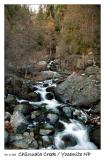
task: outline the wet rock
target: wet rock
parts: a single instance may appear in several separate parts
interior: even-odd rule
[[[27,129],[28,123],[28,122],[22,113],[18,111],[14,112],[11,118],[11,123],[14,129],[15,133],[22,133]]]
[[[33,111],[31,114],[31,119],[34,119],[38,117],[39,115],[40,117],[40,112],[38,111]]]
[[[40,101],[41,99],[40,100],[40,95],[34,92],[30,92],[32,93],[28,93],[27,96],[27,100],[34,101]]]
[[[5,144],[8,143],[9,139],[9,135],[7,131],[5,130],[4,132]]]
[[[14,95],[8,94],[8,95],[5,100],[6,103],[9,104],[16,104],[17,103],[16,98]]]
[[[63,107],[63,111],[68,118],[71,118],[73,113],[72,114],[72,110],[68,107]]]
[[[50,100],[54,99],[54,94],[52,93],[47,93],[46,96],[47,99]]]
[[[46,123],[41,126],[40,127],[39,134],[43,136],[52,135],[54,132],[54,127],[51,125],[47,123]]]
[[[34,139],[34,132],[30,132],[30,137],[33,137]]]
[[[77,145],[77,141],[76,138],[71,135],[67,134],[68,135],[64,135],[62,138],[63,142],[64,140],[64,145],[65,147],[69,147]]]
[[[55,87],[53,86],[49,87],[47,87],[46,90],[48,92],[54,92]]]
[[[32,110],[32,106],[28,104],[19,104],[15,106],[14,110],[15,112],[18,111],[22,113],[24,115],[25,115],[29,114]]]
[[[58,120],[59,119],[58,115],[49,113],[47,116],[48,119],[51,124],[55,124]]]
[[[58,96],[58,93],[57,95],[56,90],[54,86],[50,86],[52,87],[48,87],[47,86],[46,91],[52,93],[53,94],[55,99],[60,102],[62,103],[63,102],[60,96]]]
[[[22,134],[26,137],[29,137],[30,133],[29,135],[29,132],[25,132]]]
[[[35,139],[29,136],[30,137],[20,134],[15,134],[17,135],[13,134],[10,136],[10,141],[12,146],[18,149],[27,149],[31,147],[32,148],[37,149],[38,147],[38,145]]]
[[[13,81],[13,76],[12,79],[10,83],[8,84],[6,84],[6,93],[8,93],[13,94],[22,99],[26,99],[30,98],[28,99],[32,98],[36,98],[38,96],[35,94],[33,94],[34,87],[33,89],[32,82],[31,81],[23,80],[22,78],[22,80],[16,77],[14,79],[14,84]],[[20,83],[19,85],[17,82],[18,80]]]
[[[34,132],[31,131],[30,133],[28,132],[24,132],[23,134],[24,136],[34,138]]]
[[[44,125],[44,129],[49,129],[54,130],[54,129],[53,125],[49,124],[50,123],[45,123]]]
[[[5,121],[10,121],[11,117],[11,114],[9,112],[5,112]]]
[[[101,144],[100,136],[101,136],[100,126],[98,127],[96,127],[91,131],[90,136],[90,141],[94,142],[98,147],[100,150]]]
[[[39,134],[44,136],[53,134],[53,130],[47,129],[40,129],[40,130]]]
[[[44,87],[48,87],[48,83],[44,83],[43,86]]]
[[[46,117],[45,114],[41,113],[39,117],[38,115],[35,119],[36,122],[41,123],[45,122],[46,121]]]
[[[87,107],[88,108],[90,104],[96,103],[96,102],[100,100],[100,91],[99,87],[97,87],[94,82],[95,81],[93,81],[88,77],[80,76],[75,73],[74,73],[68,77],[65,81],[57,86],[55,90],[56,94],[61,98],[64,103],[69,103],[73,106],[83,107]]]
[[[86,123],[88,120],[88,116],[85,112],[81,111],[83,110],[75,109],[73,113],[73,118],[74,118],[83,122],[84,123]]]
[[[58,78],[62,77],[61,76],[59,73],[51,71],[42,71],[41,73],[44,80],[49,79]]]
[[[65,130],[65,127],[63,123],[62,125],[62,123],[58,121],[55,125],[57,131],[60,132]]]

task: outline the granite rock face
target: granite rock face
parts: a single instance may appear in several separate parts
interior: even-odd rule
[[[91,104],[97,103],[100,99],[100,90],[99,85],[96,85],[94,81],[90,78],[85,76],[80,76],[75,73],[74,73],[68,77],[67,78],[67,79],[56,87],[55,91],[62,100],[65,103],[69,103],[74,106],[87,106],[87,107]]]

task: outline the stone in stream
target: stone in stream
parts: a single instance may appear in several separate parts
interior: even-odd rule
[[[56,95],[55,88],[55,86],[50,86],[52,87],[48,87],[47,86],[46,91],[52,93],[53,94],[55,99],[60,102],[62,103],[63,102],[61,98],[60,99],[60,95],[59,97],[57,93]]]
[[[65,127],[63,123],[62,125],[62,123],[58,121],[55,125],[56,130],[59,132],[61,132],[65,130]]]
[[[18,111],[17,111],[15,112],[14,112],[11,118],[11,125],[13,126],[15,134],[16,133],[22,133],[27,129],[28,123],[28,122],[22,113]]]
[[[40,117],[40,112],[38,111],[34,111],[32,112],[31,113],[31,119],[34,119],[38,117],[39,115]]]
[[[40,128],[39,134],[43,136],[52,135],[54,132],[54,127],[51,125],[47,123],[45,123],[43,127]]]
[[[58,121],[59,118],[58,115],[50,113],[47,115],[47,118],[49,122],[49,123],[54,124]]]
[[[27,100],[34,101],[41,101],[41,99],[40,94],[38,94],[35,92],[31,92],[27,94]]]
[[[64,135],[62,138],[62,139],[64,142],[64,147],[69,147],[77,145],[77,141],[76,138],[71,135],[67,134],[68,135]]]
[[[63,111],[68,118],[72,118],[72,114],[73,116],[72,110],[68,107],[63,107]]]
[[[54,99],[54,94],[52,93],[47,93],[46,96],[47,99],[50,100]]]
[[[48,83],[44,83],[43,86],[44,87],[48,87]]]
[[[53,86],[49,86],[51,87],[47,87],[46,90],[48,92],[54,92],[55,87]]]
[[[40,129],[40,130],[39,134],[44,136],[53,134],[54,133],[53,130],[47,129]]]
[[[59,98],[60,97],[64,103],[69,103],[73,106],[82,107],[86,107],[88,108],[90,104],[93,104],[100,100],[100,90],[99,86],[95,85],[94,81],[88,77],[82,76],[80,76],[75,73],[74,73],[68,77],[67,78],[65,81],[58,85],[55,89],[56,95],[57,93]]]
[[[73,111],[73,118],[76,119],[77,119],[83,122],[84,123],[86,123],[88,120],[88,115],[84,112],[82,110],[76,109]]]
[[[19,104],[15,106],[14,111],[19,111],[24,115],[25,115],[29,114],[32,110],[32,106],[29,104]]]

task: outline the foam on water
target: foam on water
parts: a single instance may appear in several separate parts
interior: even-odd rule
[[[54,139],[54,142],[57,149],[61,149],[63,148],[64,150],[65,146],[65,142],[62,140],[63,136],[70,135],[70,136],[72,135],[77,142],[78,143],[74,146],[71,146],[71,144],[66,147],[66,149],[97,149],[96,145],[89,141],[88,133],[86,127],[80,123],[76,120],[72,119],[70,119],[71,122],[69,123],[65,123],[67,122],[59,121],[65,126],[65,130],[59,133],[57,133]]]
[[[63,121],[59,120],[59,122],[63,124],[65,129],[63,131],[59,132],[56,133],[54,137],[54,146],[50,146],[46,148],[48,149],[53,149],[55,145],[56,150],[57,149],[97,149],[96,145],[91,142],[90,142],[87,129],[83,124],[78,121],[74,119],[70,119],[70,123],[67,123]],[[46,91],[46,88],[52,86],[56,86],[56,83],[52,80],[48,80],[43,82],[39,82],[34,86],[32,86],[36,88],[35,92],[41,96],[41,101],[37,102],[32,101],[22,100],[17,99],[18,103],[27,102],[33,106],[34,109],[37,106],[42,107],[46,107],[46,109],[56,111],[58,110],[57,107],[62,105],[54,97],[51,99],[50,100],[46,98],[46,96],[49,92]],[[63,138],[64,136],[68,136],[70,135],[73,140],[74,138],[74,144],[72,139],[69,144],[69,142],[68,141],[66,146],[65,144],[65,140]],[[81,110],[81,115],[79,119],[82,120],[84,118],[85,121],[87,121],[87,115],[82,112]],[[76,115],[79,111],[80,110],[75,109],[74,113],[72,114]],[[36,124],[37,123],[33,124],[36,125]],[[70,141],[70,136],[69,139]],[[72,144],[73,142],[73,146]]]

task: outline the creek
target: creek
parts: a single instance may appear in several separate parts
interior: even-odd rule
[[[42,149],[97,149],[96,145],[94,143],[90,142],[89,137],[88,127],[83,124],[84,121],[87,121],[87,113],[86,115],[83,111],[76,109],[72,110],[72,111],[68,117],[64,116],[63,118],[64,113],[61,114],[62,110],[63,110],[64,104],[61,103],[56,100],[53,92],[49,92],[46,90],[50,87],[56,87],[56,79],[52,80],[48,80],[41,82],[35,83],[37,84],[33,86],[35,92],[40,95],[41,99],[41,101],[35,102],[34,101],[22,100],[17,99],[18,103],[23,103],[28,102],[35,110],[39,110],[42,109],[47,111],[47,113],[51,113],[57,115],[57,119],[55,118],[56,120],[53,120],[53,117],[43,117],[45,118],[41,121],[43,122],[36,122],[34,121],[28,125],[28,129],[31,129],[33,126],[33,128],[37,126],[41,123],[43,123],[43,125],[48,123],[52,125],[54,127],[55,131],[53,135],[53,143],[46,148],[39,148]],[[80,112],[81,114],[78,119],[74,117],[77,112]],[[57,127],[55,124],[56,122],[58,125]],[[42,114],[41,111],[40,114]],[[46,116],[45,113],[44,116]],[[48,138],[46,137],[45,137],[46,139]],[[70,111],[70,106],[69,109]]]

